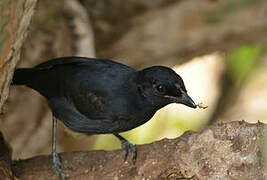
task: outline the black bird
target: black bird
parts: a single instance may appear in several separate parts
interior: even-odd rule
[[[55,171],[61,179],[67,179],[62,170],[63,166],[56,151],[56,131],[57,119],[62,121],[67,127],[74,131],[87,134],[101,134],[112,133],[121,141],[125,159],[129,151],[134,161],[137,154],[135,146],[122,137],[118,133],[130,130],[147,122],[154,115],[156,111],[170,103],[180,103],[193,108],[197,108],[194,102],[188,95],[182,78],[171,69],[163,66],[154,66],[138,71],[125,65],[110,60],[79,57],[64,57],[47,61],[38,65],[33,68],[23,68],[14,70],[13,85],[25,85],[37,91],[46,98],[51,109],[53,117],[52,148],[52,157]]]

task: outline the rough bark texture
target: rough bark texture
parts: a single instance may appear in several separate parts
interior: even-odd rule
[[[143,179],[176,179],[180,178],[203,179],[250,179],[263,180],[267,178],[267,173],[264,168],[262,160],[262,145],[264,125],[262,123],[252,124],[242,121],[238,122],[223,123],[207,127],[202,131],[197,133],[189,131],[180,137],[175,139],[166,139],[150,144],[137,146],[138,156],[136,164],[133,164],[130,159],[123,163],[123,152],[120,150],[110,151],[72,152],[60,154],[64,163],[73,169],[63,171],[68,174],[70,180],[78,179],[103,180],[123,180],[134,179],[138,180]],[[30,159],[15,161],[12,167],[14,174],[21,180],[36,180],[47,179],[54,180],[58,179],[53,170],[52,165],[51,156],[38,156]]]
[[[28,27],[32,17],[34,11],[34,7],[36,3],[36,0],[22,0],[18,1],[6,0],[1,0],[0,5],[0,112],[2,112],[2,108],[4,103],[7,98],[9,91],[9,87],[13,72],[16,65],[20,57],[21,47],[27,33]]]

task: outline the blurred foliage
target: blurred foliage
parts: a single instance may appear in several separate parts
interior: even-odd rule
[[[246,45],[232,51],[227,54],[226,58],[226,62],[227,70],[229,71],[230,75],[236,84],[238,86],[244,83],[257,68],[260,64],[261,57],[263,56],[264,51],[264,47],[261,45]]]

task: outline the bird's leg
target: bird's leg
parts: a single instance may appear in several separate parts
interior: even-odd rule
[[[128,151],[131,155],[133,162],[135,163],[137,155],[137,151],[135,145],[132,144],[124,138],[118,134],[116,133],[113,134],[121,141],[122,148],[124,151],[124,161],[126,161],[128,153]]]
[[[60,178],[60,179],[65,180],[66,180],[66,176],[62,171],[63,164],[61,163],[60,158],[56,151],[56,134],[57,120],[55,116],[53,116],[53,120],[52,133],[52,155],[54,167],[54,169],[56,173]]]

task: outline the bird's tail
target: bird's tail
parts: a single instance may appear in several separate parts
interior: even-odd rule
[[[27,85],[31,80],[35,73],[36,69],[30,68],[18,68],[20,69],[16,69],[13,76],[12,83],[10,84],[15,85]]]

